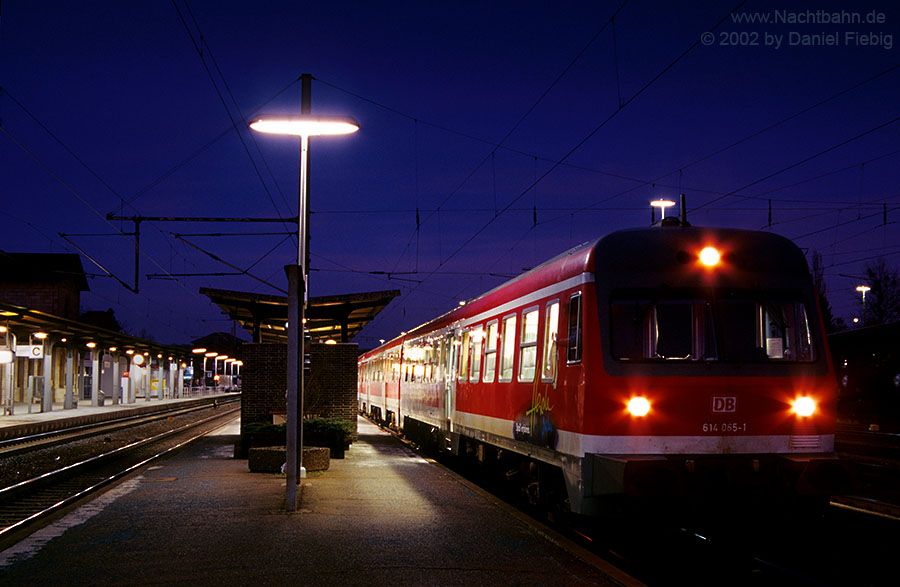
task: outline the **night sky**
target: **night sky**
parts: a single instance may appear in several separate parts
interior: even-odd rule
[[[133,287],[133,223],[106,220],[107,215],[288,218],[297,214],[299,140],[252,133],[246,124],[256,115],[299,113],[301,73],[313,74],[312,112],[356,117],[362,127],[357,134],[311,140],[311,296],[398,289],[403,293],[355,340],[365,349],[399,334],[577,244],[621,228],[648,225],[650,200],[686,194],[692,224],[771,230],[824,257],[829,295],[835,314],[849,320],[859,313],[858,275],[881,254],[895,269],[900,263],[900,6],[895,2],[670,2],[628,1],[462,2],[118,1],[54,2],[7,0],[0,5],[0,249],[9,252],[80,252],[90,279],[81,310],[112,309],[127,331],[166,343],[185,343],[215,331],[233,332],[234,325],[198,289],[208,287],[280,295],[287,286],[283,266],[296,261],[295,224],[142,223],[139,293],[135,294],[98,266]],[[238,276],[184,275],[241,272]]]

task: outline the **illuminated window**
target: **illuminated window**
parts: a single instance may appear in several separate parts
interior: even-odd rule
[[[557,299],[546,305],[545,318],[544,339],[542,369],[542,380],[547,382],[555,380],[556,374],[557,350],[558,317],[559,311],[559,303]]]
[[[513,374],[515,353],[516,337],[516,315],[512,315],[503,319],[502,336],[501,344],[502,348],[500,366],[499,381],[507,382],[512,380]]]
[[[483,382],[493,382],[495,373],[497,358],[498,328],[498,322],[495,320],[487,324],[487,333],[485,342],[484,359],[484,365]]]
[[[579,292],[572,295],[569,300],[568,309],[567,358],[567,363],[572,364],[580,362],[582,357],[582,294]]]
[[[465,381],[467,376],[469,355],[470,333],[471,332],[467,331],[463,333],[462,340],[462,344],[460,352],[459,365],[459,381]]]
[[[536,308],[523,311],[523,317],[520,341],[520,351],[519,370],[518,377],[519,381],[529,382],[534,380],[536,367],[539,314],[539,309]]]
[[[471,355],[469,377],[469,382],[476,382],[479,380],[481,364],[482,342],[485,333],[480,325],[479,327],[471,331],[470,342],[470,351]]]

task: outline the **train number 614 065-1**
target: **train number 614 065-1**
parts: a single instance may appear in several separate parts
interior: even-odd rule
[[[735,422],[723,422],[721,423],[703,423],[702,427],[702,431],[706,433],[739,433],[748,431],[746,422],[741,423]]]

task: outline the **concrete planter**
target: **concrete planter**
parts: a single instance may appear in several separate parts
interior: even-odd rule
[[[248,456],[248,465],[251,472],[280,473],[286,459],[285,446],[271,446],[267,447],[251,447]],[[329,468],[330,460],[330,452],[328,448],[320,447],[303,447],[303,464],[307,471],[324,471]]]

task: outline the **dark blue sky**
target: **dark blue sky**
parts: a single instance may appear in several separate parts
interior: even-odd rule
[[[900,265],[900,120],[900,10],[894,2],[792,3],[739,2],[325,2],[33,2],[6,0],[0,8],[0,191],[0,250],[15,252],[78,251],[57,234],[62,233],[127,284],[133,280],[133,248],[130,223],[106,222],[105,215],[289,217],[297,213],[298,141],[250,133],[245,122],[255,114],[298,112],[301,73],[313,74],[313,113],[355,116],[362,127],[357,135],[312,140],[312,296],[398,288],[404,292],[357,339],[363,347],[398,334],[568,248],[619,228],[647,225],[650,200],[685,193],[693,224],[773,230],[823,255],[834,313],[848,319],[858,312],[857,282],[867,262],[882,254],[893,267]],[[286,232],[292,224],[143,224],[140,293],[134,294],[109,277],[92,278],[82,309],[112,309],[130,331],[166,342],[183,342],[233,326],[198,290],[207,287],[275,294],[280,292],[250,277],[143,277],[234,271],[170,234]],[[283,266],[296,260],[295,240],[281,235],[183,236],[187,241],[277,287],[286,288]],[[103,273],[85,257],[88,273]]]

